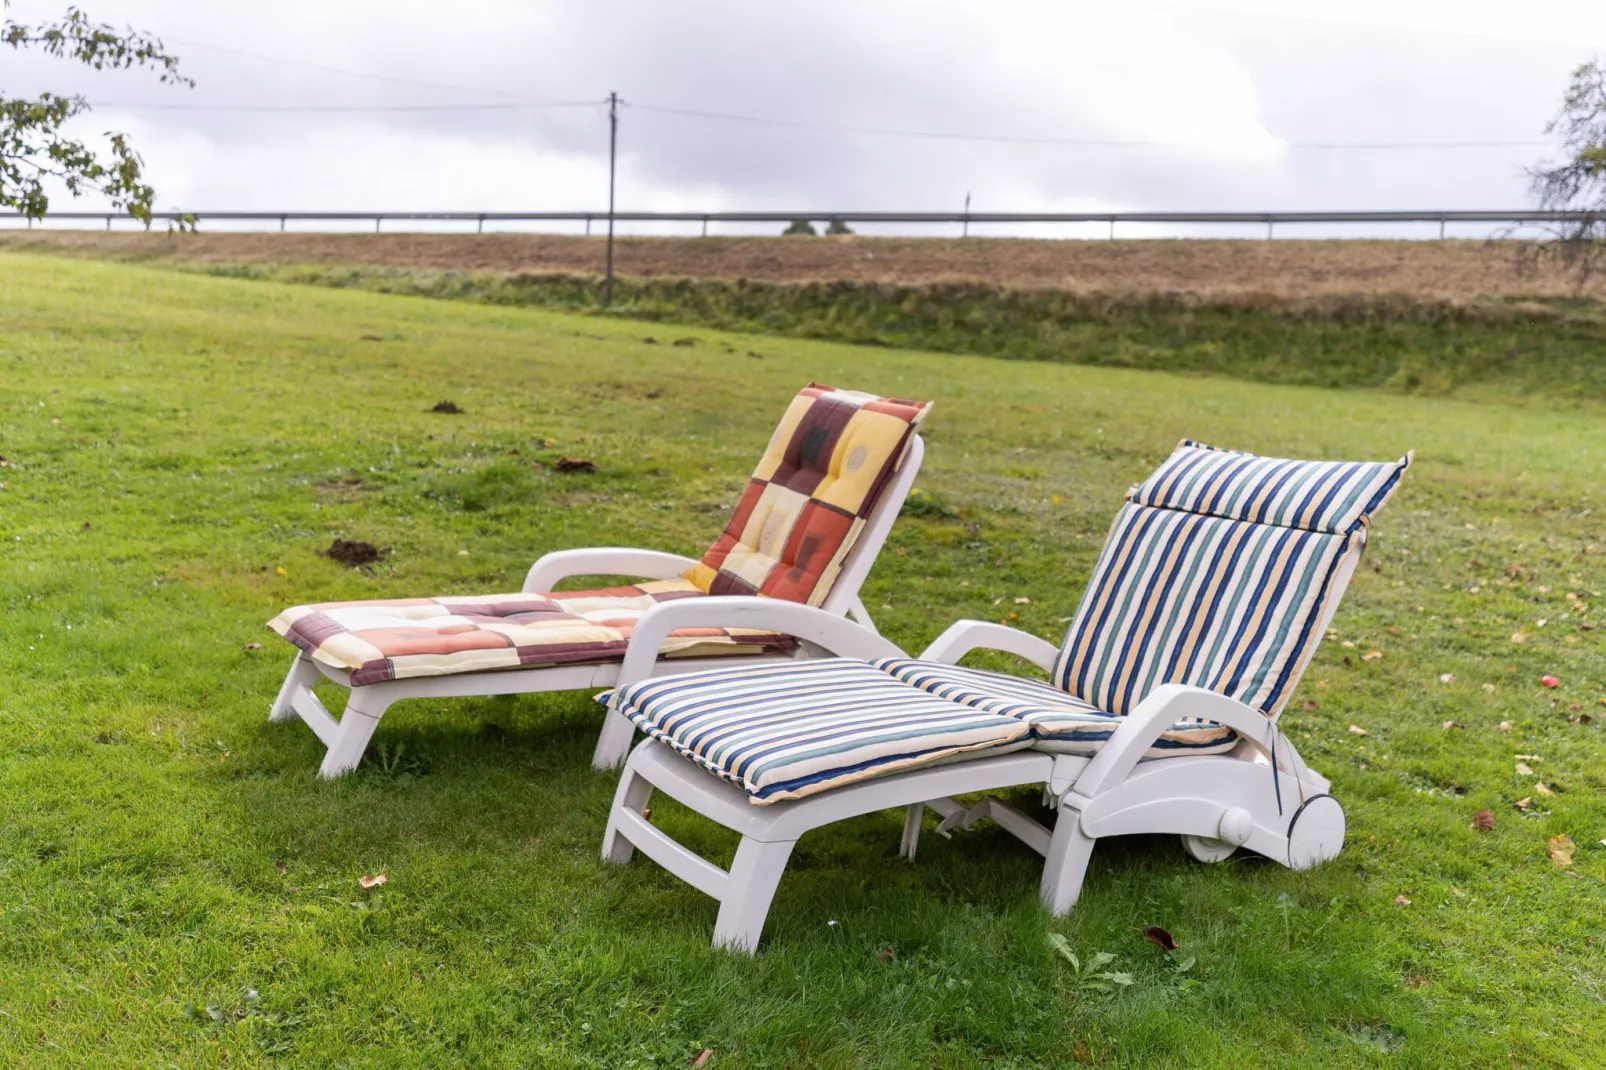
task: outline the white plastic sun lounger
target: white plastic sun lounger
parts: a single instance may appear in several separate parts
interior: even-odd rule
[[[852,615],[865,629],[875,629],[859,593],[903,505],[924,458],[924,442],[916,432],[930,405],[811,385],[799,394],[779,426],[726,531],[701,561],[660,551],[622,548],[572,549],[545,554],[529,570],[519,595],[322,604],[286,610],[270,625],[301,648],[269,712],[273,723],[301,718],[328,748],[319,774],[334,778],[356,768],[385,710],[403,699],[484,696],[602,688],[617,682],[630,627],[654,605],[707,600],[704,590],[771,597],[720,597],[718,601],[810,601],[826,616]],[[693,636],[659,640],[668,656],[651,667],[653,675],[685,673],[717,666],[782,664],[810,656],[810,649],[767,629],[714,628]],[[650,581],[631,588],[549,594],[565,578],[620,574]],[[630,736],[604,733],[593,756],[597,768],[614,768],[626,758]],[[311,689],[321,677],[350,690],[338,722]],[[702,591],[688,578],[703,570]],[[444,653],[443,635],[457,647]],[[461,642],[468,632],[479,646]],[[842,540],[834,558],[832,538]]]
[[[643,615],[610,702],[608,734],[649,733],[627,761],[604,836],[603,859],[623,864],[638,850],[720,902],[713,943],[752,952],[794,843],[807,830],[883,809],[905,808],[902,854],[913,859],[926,807],[941,815],[940,832],[989,818],[1045,857],[1040,899],[1056,915],[1075,905],[1096,840],[1131,833],[1178,833],[1191,857],[1213,863],[1243,848],[1301,870],[1338,854],[1346,831],[1343,809],[1275,724],[1358,564],[1370,517],[1392,492],[1410,459],[1375,466],[1281,461],[1184,444],[1123,506],[1062,648],[990,622],[959,621],[915,660],[906,658],[885,638],[807,607],[727,598],[665,605]],[[779,628],[839,657],[774,667],[716,670],[666,681],[650,680],[657,642],[673,628],[715,622]],[[644,812],[655,789],[742,836],[731,869],[719,869],[652,826]],[[1025,785],[1042,785],[1058,818],[1051,828],[992,797],[967,806],[953,797]],[[960,657],[982,647],[1013,653],[1050,672],[1050,683],[957,667]]]

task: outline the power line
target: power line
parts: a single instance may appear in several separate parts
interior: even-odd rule
[[[93,105],[98,109],[150,111],[183,111],[295,113],[430,112],[474,111],[504,111],[558,109],[598,106],[606,104],[606,100],[547,102],[495,102],[464,104],[371,105],[278,105],[256,104],[169,104],[138,102],[104,102]]]
[[[751,124],[835,132],[924,139],[1095,148],[1173,148],[1196,147],[1196,143],[1168,141],[1105,139],[1082,139],[1036,136],[1023,136],[934,131],[824,123],[678,108],[628,101],[622,102],[639,110],[678,116]],[[1283,147],[1291,149],[1314,150],[1467,149],[1546,147],[1553,143],[1546,141],[1468,141],[1463,142],[1288,142]]]

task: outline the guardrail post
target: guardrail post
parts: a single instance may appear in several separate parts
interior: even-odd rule
[[[1443,241],[1445,238],[1445,218],[1441,215],[1439,222],[1439,240]]]
[[[375,232],[376,234],[380,233],[382,216],[376,215],[375,218]]]
[[[1274,221],[1268,218],[1267,223],[1266,240],[1270,241],[1273,240],[1273,233]]]
[[[483,214],[478,217],[477,224],[477,233],[482,235],[485,221],[485,217]]]
[[[585,236],[589,237],[591,233],[592,218],[589,214],[585,216]]]
[[[106,218],[106,230],[109,232],[112,228],[112,217],[109,213]]]
[[[1109,221],[1109,227],[1108,240],[1114,241],[1115,237],[1116,220],[1112,217]]]
[[[279,220],[280,222],[280,233],[284,232],[286,228],[286,223],[287,217],[282,215],[281,215]]]
[[[701,237],[705,238],[707,237],[708,217],[704,216],[702,219]]]

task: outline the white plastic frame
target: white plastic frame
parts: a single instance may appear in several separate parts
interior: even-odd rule
[[[353,688],[348,672],[323,665],[304,653],[297,655],[269,712],[270,723],[301,718],[327,747],[319,774],[329,780],[356,768],[384,712],[396,702],[408,699],[482,696],[607,688],[620,680],[620,661],[470,673],[384,682]],[[874,625],[859,593],[889,534],[923,462],[926,443],[915,434],[900,465],[817,612],[840,618],[850,616],[873,635]],[[625,575],[646,579],[676,579],[698,561],[677,554],[634,548],[590,548],[555,551],[542,556],[529,570],[521,590],[528,592],[550,591],[565,578],[593,575]],[[753,656],[679,657],[655,660],[649,675],[671,675],[733,665],[765,663],[811,656],[807,646],[795,650]],[[311,690],[321,675],[351,692],[339,720],[335,718]],[[597,768],[618,767],[628,751],[628,733],[622,745],[612,745],[605,732],[592,761]],[[731,597],[718,602],[772,602],[780,606],[793,605],[779,600]],[[641,617],[645,623],[656,609]]]

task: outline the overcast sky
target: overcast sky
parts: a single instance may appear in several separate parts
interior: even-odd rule
[[[599,101],[614,89],[622,96],[618,206],[623,209],[959,210],[969,190],[975,210],[1177,210],[1501,208],[1528,204],[1522,168],[1545,156],[1543,130],[1574,66],[1606,50],[1606,3],[1229,0],[1208,5],[990,1],[817,0],[807,3],[622,0],[435,0],[279,0],[265,5],[193,0],[83,0],[92,17],[160,34],[198,84],[191,90],[161,86],[142,72],[98,73],[8,51],[0,55],[0,87],[9,95],[71,89],[98,103],[83,132],[129,131],[145,157],[161,208],[473,210],[593,209],[606,204],[607,120],[601,104],[539,109],[523,105]],[[388,108],[512,104],[475,110],[305,111],[198,110],[225,105]],[[1023,144],[870,133],[867,129],[1139,144]],[[59,15],[67,0],[16,0],[9,17],[30,22]],[[648,105],[809,125],[774,125],[655,112]],[[1489,147],[1342,148],[1421,143],[1507,143]]]

